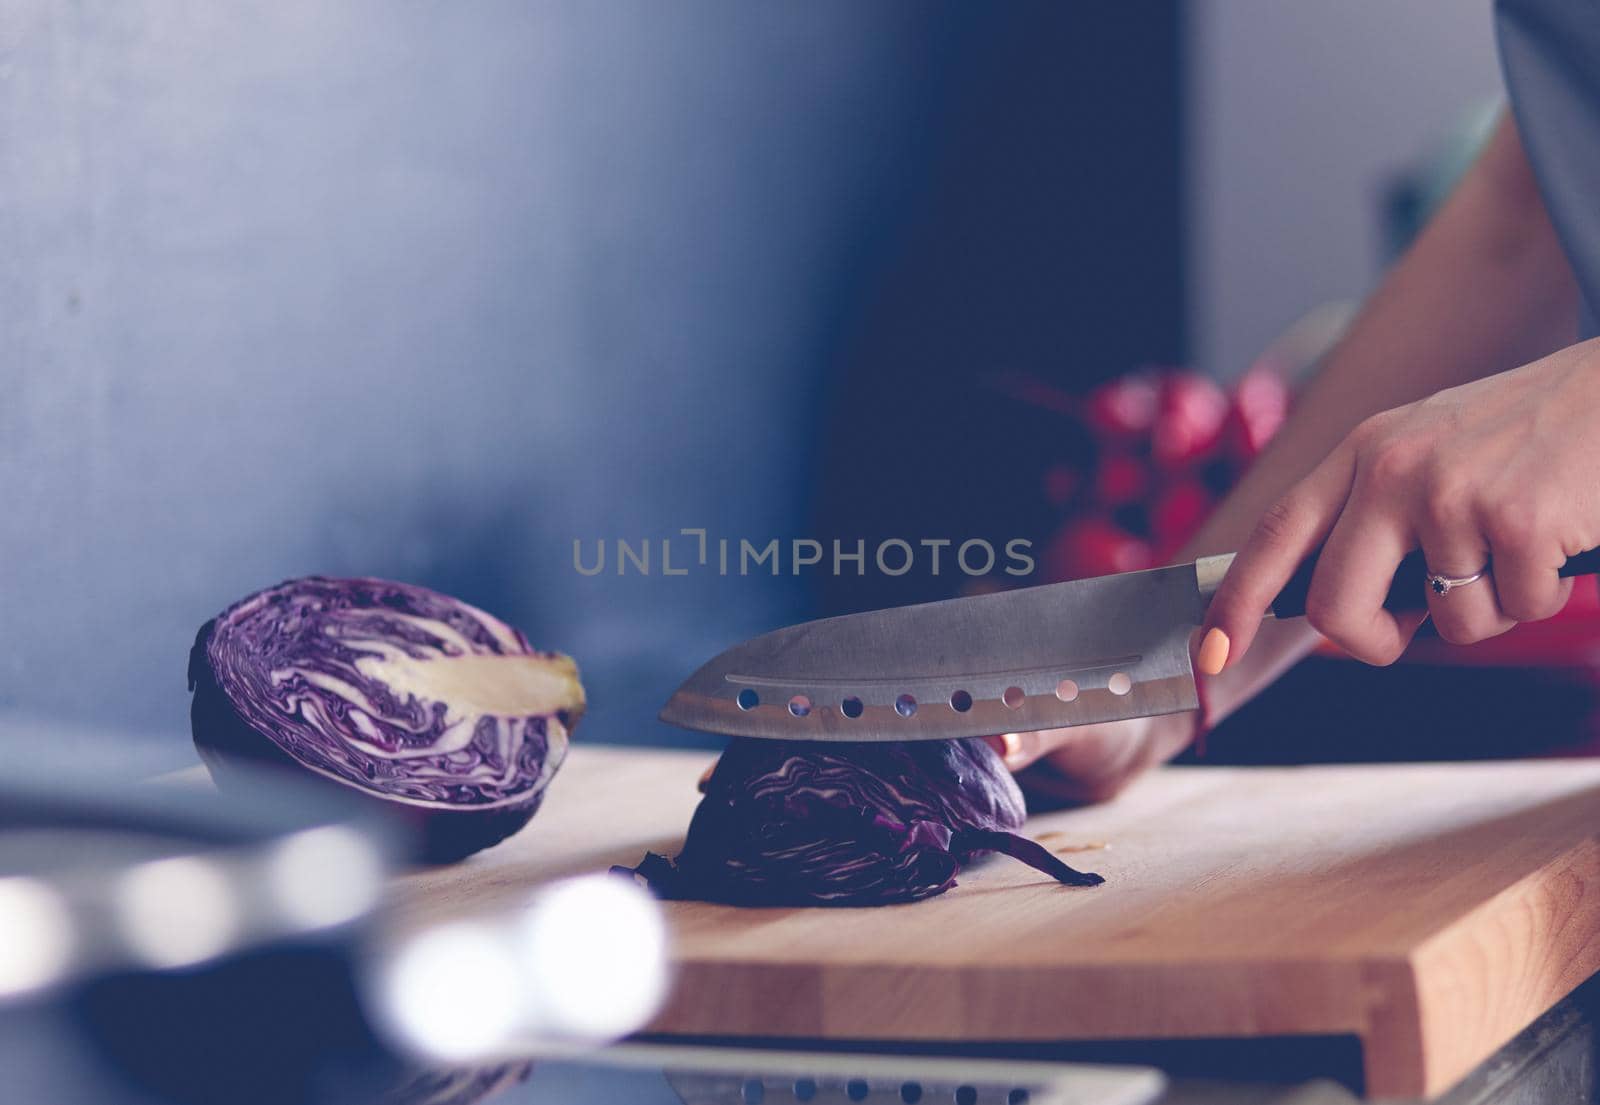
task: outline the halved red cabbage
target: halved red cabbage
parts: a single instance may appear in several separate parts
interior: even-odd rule
[[[1075,870],[1039,844],[1016,834],[1026,818],[1023,796],[996,751],[981,738],[959,740],[875,743],[827,743],[734,739],[703,786],[705,796],[693,816],[682,852],[673,860],[650,852],[637,868],[617,868],[617,872],[642,876],[662,897],[714,901],[743,906],[864,906],[916,901],[951,889],[962,866],[983,852],[1004,852],[1068,885],[1091,886],[1104,882],[1100,875]]]
[[[492,845],[528,823],[564,758],[570,733],[584,710],[586,698],[571,658],[533,649],[520,632],[472,605],[421,587],[378,579],[306,577],[280,584],[241,600],[201,627],[190,656],[191,722],[196,747],[219,786],[227,786],[234,763],[295,765],[403,814],[416,830],[421,860],[445,863]]]

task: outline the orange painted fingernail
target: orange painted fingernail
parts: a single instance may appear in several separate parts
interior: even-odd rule
[[[1228,635],[1219,627],[1212,627],[1205,635],[1198,651],[1197,666],[1203,674],[1214,676],[1221,672],[1227,661],[1231,645]]]

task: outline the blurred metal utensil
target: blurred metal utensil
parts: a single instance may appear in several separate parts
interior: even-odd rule
[[[374,822],[362,805],[275,772],[259,776],[245,791],[224,796],[206,787],[97,781],[61,764],[0,779],[0,1062],[14,1085],[48,1087],[50,1099],[121,1100],[251,1104],[418,1101],[447,1085],[458,1102],[526,1074],[526,1057],[544,1045],[591,1046],[637,1029],[653,1014],[666,986],[665,934],[658,907],[644,892],[621,880],[597,875],[540,888],[518,909],[403,933],[387,933],[380,907],[387,877],[405,848],[392,821]]]

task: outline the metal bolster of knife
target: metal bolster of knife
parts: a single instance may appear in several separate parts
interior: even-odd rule
[[[1208,603],[1215,594],[1236,556],[1234,552],[1196,558],[1194,564],[1197,589],[1203,601]],[[1291,589],[1286,589],[1285,594],[1280,596],[1264,616],[1268,618],[1291,615],[1280,613],[1288,604],[1285,600]],[[1310,570],[1305,569],[1303,586],[1309,588]],[[1303,591],[1300,600],[1303,608]],[[1298,580],[1301,573],[1297,573]]]
[[[1208,602],[1216,592],[1234,559],[1236,554],[1226,553],[1198,558],[1194,563],[1197,587],[1200,596]]]

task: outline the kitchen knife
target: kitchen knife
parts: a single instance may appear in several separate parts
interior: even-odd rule
[[[828,618],[778,629],[730,648],[704,665],[679,687],[660,713],[660,720],[680,727],[730,735],[792,740],[862,741],[944,739],[1056,728],[1191,710],[1198,706],[1189,641],[1234,556],[1226,553],[1187,564]],[[1392,610],[1422,608],[1428,571],[1419,551],[1400,564],[1385,605]],[[1303,616],[1315,562],[1309,558],[1272,604],[1271,617]],[[1561,570],[1563,576],[1600,573],[1600,549],[1571,558]]]

